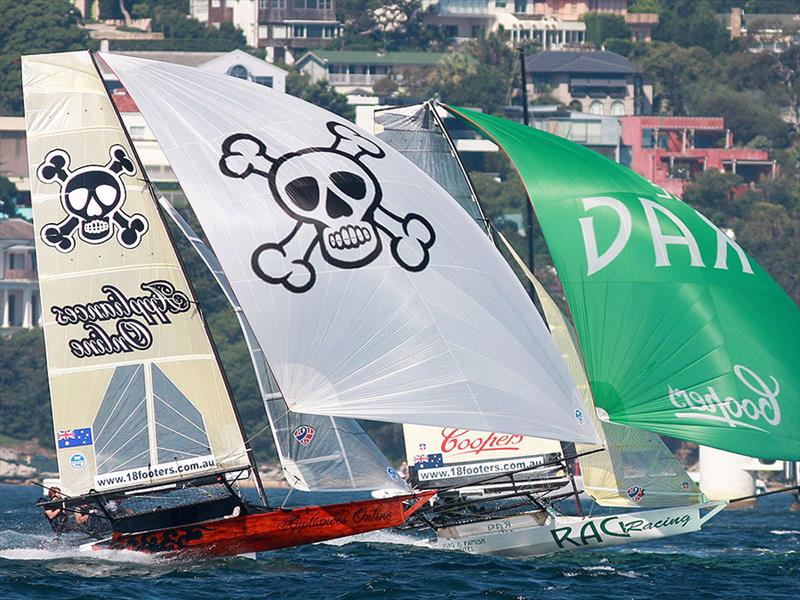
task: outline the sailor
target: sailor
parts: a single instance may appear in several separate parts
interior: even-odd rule
[[[45,508],[44,513],[50,524],[52,529],[58,533],[61,533],[64,529],[66,525],[68,516],[63,507],[57,507],[55,508]],[[50,501],[57,501],[63,499],[60,488],[58,487],[53,487],[48,489],[48,497]]]

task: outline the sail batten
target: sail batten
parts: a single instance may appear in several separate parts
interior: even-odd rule
[[[536,212],[570,307],[596,406],[612,422],[769,460],[800,458],[800,372],[800,313],[788,295],[729,237],[697,211],[630,170],[576,144],[523,125],[465,109],[445,107],[497,143],[513,161]]]
[[[245,311],[288,405],[293,411],[331,416],[466,427],[595,442],[592,425],[575,420],[578,395],[542,324],[523,317],[535,311],[522,288],[482,231],[436,183],[385,144],[326,111],[261,86],[184,67],[114,55],[103,55],[130,93],[165,152]],[[186,117],[186,106],[196,107],[190,119]],[[486,368],[487,363],[503,365],[503,369]]]

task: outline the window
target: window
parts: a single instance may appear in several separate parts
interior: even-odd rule
[[[625,113],[625,106],[623,102],[616,101],[612,103],[611,110],[611,116],[623,116]]]
[[[9,269],[12,270],[23,268],[20,265],[19,255],[13,253],[9,253]]]
[[[323,38],[323,26],[319,25],[308,25],[306,28],[306,37],[311,38]]]
[[[458,36],[458,27],[455,25],[443,25],[442,29],[444,36],[450,38],[454,38]]]
[[[650,128],[642,128],[642,148],[654,148],[654,139],[653,130]]]
[[[31,264],[31,268],[35,273],[37,270],[37,256],[35,252],[32,252],[30,255]]]
[[[569,105],[569,109],[576,112],[582,112],[583,108],[581,102],[577,100],[573,100]]]
[[[270,4],[271,0],[259,0],[259,9],[262,10],[267,10],[270,8]]]
[[[295,38],[302,38],[306,37],[305,32],[305,27],[302,25],[294,25],[292,28],[292,37]]]
[[[474,38],[481,38],[483,37],[484,27],[481,25],[472,25],[471,32],[471,37]]]
[[[242,65],[237,64],[233,66],[228,69],[227,74],[240,79],[249,80],[251,79],[250,74],[247,68]]]
[[[507,4],[506,0],[496,0],[495,3],[495,7],[498,8],[505,8]]]
[[[265,76],[261,77],[255,77],[254,80],[257,84],[272,88],[274,84],[274,79],[270,76]]]
[[[599,101],[593,101],[590,106],[589,113],[597,115],[603,115],[604,111],[603,103]]]
[[[514,13],[526,13],[527,11],[528,0],[515,0],[515,4]]]

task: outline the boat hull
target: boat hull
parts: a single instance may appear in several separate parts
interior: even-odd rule
[[[704,523],[725,507],[727,503],[716,503],[700,506],[671,508],[585,518],[566,516],[549,516],[542,522],[532,514],[517,515],[513,517],[454,526],[440,530],[435,544],[439,549],[460,550],[475,554],[486,554],[519,557],[539,556],[561,552],[612,546],[668,537],[698,531]],[[708,513],[701,515],[701,509],[710,509]]]
[[[265,513],[235,516],[183,526],[130,534],[116,532],[108,539],[91,545],[94,550],[114,549],[175,555],[223,556],[266,551],[308,544],[401,525],[436,493],[426,492],[420,494],[339,504],[288,509],[276,509]]]

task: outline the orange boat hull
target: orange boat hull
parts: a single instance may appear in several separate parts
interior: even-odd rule
[[[288,509],[276,509],[266,513],[238,516],[142,533],[129,534],[116,532],[107,540],[94,544],[93,549],[121,549],[151,553],[187,554],[209,556],[221,556],[266,551],[318,542],[401,525],[437,492],[431,491],[412,495],[339,504]]]

